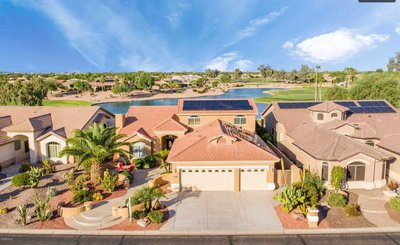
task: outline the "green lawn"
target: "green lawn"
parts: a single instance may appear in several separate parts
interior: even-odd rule
[[[89,106],[93,104],[90,102],[84,101],[66,100],[46,100],[44,101],[43,102],[43,106]]]
[[[255,98],[255,101],[258,102],[263,103],[263,102],[267,103],[273,101],[313,101],[314,99],[314,88],[312,87],[306,87],[302,88],[297,88],[285,90],[280,90],[270,91],[268,92],[272,95],[270,96],[259,98]],[[322,97],[323,99],[327,89],[328,88],[322,88]]]

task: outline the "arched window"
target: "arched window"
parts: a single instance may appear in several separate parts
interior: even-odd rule
[[[147,156],[146,150],[146,146],[145,143],[141,142],[135,142],[137,143],[133,143],[130,147],[130,153],[132,153],[134,158],[143,158]]]
[[[338,116],[338,114],[336,113],[332,113],[331,116],[331,118],[337,118]]]
[[[321,173],[321,179],[324,181],[328,181],[329,171],[329,164],[327,162],[323,162],[322,164]]]
[[[188,125],[199,125],[200,123],[200,117],[198,116],[190,116],[188,119]]]
[[[234,117],[234,124],[237,125],[241,125],[246,124],[246,117],[242,115],[238,115]]]
[[[365,174],[366,166],[364,163],[360,162],[353,162],[347,166],[347,181],[364,181],[365,179]]]
[[[55,158],[59,157],[59,153],[61,150],[61,145],[59,143],[55,142],[51,142],[49,143],[48,143],[47,147],[48,153],[48,157],[51,158]]]
[[[368,140],[364,143],[366,144],[374,147],[375,145],[374,141],[370,140]]]
[[[324,120],[324,115],[322,113],[318,113],[317,116],[317,120]]]

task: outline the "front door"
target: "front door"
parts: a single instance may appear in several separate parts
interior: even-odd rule
[[[24,141],[24,149],[25,153],[29,152],[29,142],[28,141]]]

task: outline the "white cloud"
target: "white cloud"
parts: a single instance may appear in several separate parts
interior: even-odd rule
[[[171,13],[171,14],[166,16],[167,19],[171,26],[175,28],[179,26],[181,22],[182,13],[180,12],[173,12],[175,13]]]
[[[251,20],[247,26],[241,30],[237,32],[237,34],[238,40],[255,35],[258,29],[266,25],[274,20],[280,16],[286,11],[287,7],[285,7],[281,9],[282,10],[272,12],[265,16],[260,18],[258,18]]]
[[[397,24],[396,28],[395,26],[395,32],[399,34],[400,36],[400,24]]]
[[[377,43],[385,41],[389,39],[390,35],[371,34],[367,35],[357,34],[354,30],[346,29],[339,29],[335,31],[306,39],[300,42],[291,40],[286,42],[283,46],[283,48],[287,49],[291,54],[316,63],[322,63],[340,61],[348,59],[367,49],[370,49],[376,47]]]
[[[235,68],[239,68],[245,70],[251,66],[253,62],[247,59],[242,59],[242,57],[236,51],[232,51],[232,52],[225,53],[220,56],[214,58],[206,64],[204,68],[207,69],[216,69],[220,71],[224,71],[231,70]]]

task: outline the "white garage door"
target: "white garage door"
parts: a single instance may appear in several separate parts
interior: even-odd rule
[[[206,191],[234,191],[234,173],[232,169],[198,169],[192,168],[194,169],[181,169],[181,180],[182,190],[188,189]]]
[[[250,190],[267,190],[267,183],[266,185],[267,179],[267,170],[265,169],[241,169],[240,176],[240,189],[241,191]]]

